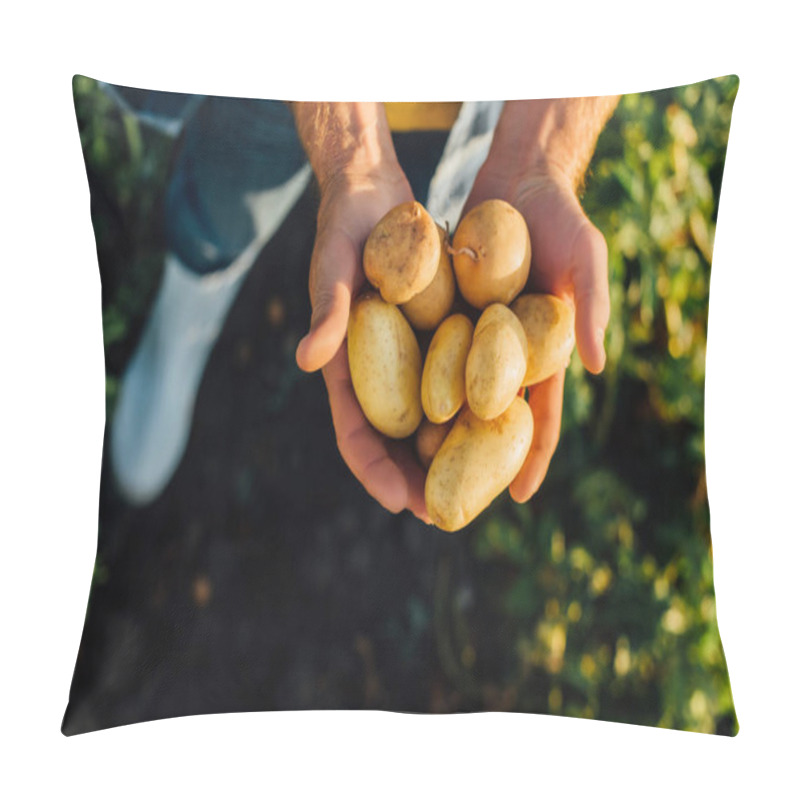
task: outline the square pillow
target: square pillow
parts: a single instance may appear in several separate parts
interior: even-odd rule
[[[305,104],[142,90],[74,76],[73,89],[102,282],[107,422],[101,479],[98,548],[87,614],[62,730],[68,735],[161,718],[221,712],[315,709],[369,709],[429,713],[499,710],[589,718],[727,735],[739,731],[716,616],[704,449],[705,348],[713,240],[737,77],[626,96],[504,103]],[[405,305],[431,287],[424,304]]]

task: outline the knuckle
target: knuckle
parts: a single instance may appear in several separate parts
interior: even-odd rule
[[[328,313],[334,302],[334,294],[331,288],[325,285],[318,285],[314,288],[311,300],[312,302],[312,324],[322,320]]]

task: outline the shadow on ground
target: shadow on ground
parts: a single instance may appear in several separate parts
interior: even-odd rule
[[[294,350],[309,320],[306,280],[314,232],[315,190],[311,187],[261,255],[242,288],[209,362],[199,393],[190,443],[179,469],[160,498],[145,508],[128,507],[116,491],[106,451],[103,458],[98,564],[63,731],[69,734],[151,719],[191,714],[275,709],[380,708],[424,712],[462,709],[463,702],[440,668],[433,632],[437,566],[442,556],[459,560],[465,539],[436,532],[407,513],[391,516],[369,497],[347,470],[337,450],[321,375],[304,375],[294,364]]]

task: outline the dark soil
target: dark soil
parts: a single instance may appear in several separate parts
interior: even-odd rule
[[[302,374],[294,363],[294,348],[307,327],[310,311],[306,287],[317,198],[312,186],[251,269],[209,361],[198,396],[190,442],[179,469],[162,495],[148,507],[128,507],[116,490],[106,451],[102,470],[98,564],[63,730],[68,734],[158,718],[204,713],[276,709],[383,708],[414,712],[464,710],[471,705],[440,667],[441,642],[435,645],[435,591],[449,598],[457,590],[468,598],[470,578],[458,571],[466,539],[438,532],[407,513],[392,516],[371,499],[352,476],[337,451],[322,376]]]

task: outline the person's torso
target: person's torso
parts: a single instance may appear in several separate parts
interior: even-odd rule
[[[401,132],[427,130],[449,130],[457,117],[462,104],[458,102],[396,102],[384,104],[390,129],[395,132]]]

